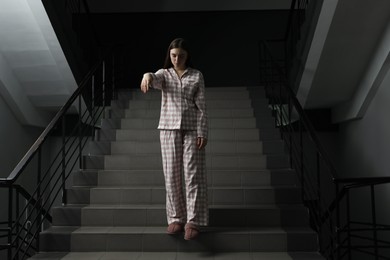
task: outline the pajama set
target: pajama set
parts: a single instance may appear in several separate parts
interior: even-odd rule
[[[188,67],[180,79],[178,75],[173,68],[161,69],[155,73],[151,73],[153,79],[151,87],[162,90],[161,108],[159,124],[163,169],[165,178],[166,194],[166,207],[168,224],[175,222],[184,223],[191,223],[200,226],[204,226],[208,225],[208,210],[207,187],[206,169],[205,160],[205,148],[199,150],[196,143],[198,137],[208,138],[208,121],[206,109],[204,80],[201,72],[195,69]]]

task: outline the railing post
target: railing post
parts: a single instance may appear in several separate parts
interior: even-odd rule
[[[106,71],[106,64],[105,60],[103,60],[102,65],[102,98],[103,112],[103,116],[105,116],[106,99],[106,79],[105,75]]]
[[[337,258],[335,259],[340,259],[341,254],[340,249],[341,251],[340,242],[340,201],[337,201],[336,210],[336,228],[335,226],[336,232],[336,240]],[[339,193],[339,185],[337,182],[335,186],[336,194],[335,198],[337,198]],[[332,240],[332,247],[334,247],[333,238]],[[332,251],[334,251],[333,249]]]
[[[63,115],[62,120],[62,170],[61,174],[62,178],[62,185],[61,183],[62,191],[62,204],[65,205],[66,205],[67,201],[67,197],[65,184],[66,180],[66,157],[66,136],[65,130],[66,132],[66,126],[65,115]]]
[[[302,122],[300,119],[299,124],[299,131],[300,139],[299,137],[300,149],[300,165],[299,165],[301,173],[301,181],[302,197],[302,201],[305,202],[305,194],[304,173],[304,164],[303,139]]]
[[[13,219],[13,189],[12,191],[13,187],[12,184],[9,184],[8,191],[8,247],[9,245],[7,252],[8,250],[8,260],[12,260],[12,237]]]
[[[374,185],[372,185],[370,186],[371,192],[371,204],[372,212],[373,230],[374,246],[375,258],[376,260],[379,259],[378,254],[378,246],[377,231],[377,227],[376,210],[375,193],[375,189]]]
[[[348,259],[351,260],[352,258],[352,253],[351,248],[352,243],[351,238],[351,217],[350,200],[350,190],[348,189],[346,194],[347,206],[347,225],[346,225],[348,237]]]
[[[38,150],[37,158],[38,162],[37,177],[37,199],[38,209],[37,214],[39,214],[39,217],[37,216],[39,220],[36,224],[37,226],[36,225],[37,230],[43,230],[43,223],[42,212],[43,206],[42,201],[41,186],[42,176],[41,178],[42,164],[42,150],[41,146]],[[39,234],[36,239],[36,248],[39,248]]]
[[[283,119],[283,99],[282,88],[282,84],[281,79],[279,74],[278,77],[279,75],[278,79],[279,95],[279,126],[282,134],[282,138],[284,138],[284,134]]]
[[[78,121],[78,135],[79,143],[78,141],[79,157],[79,168],[80,170],[83,169],[83,162],[82,145],[82,108],[82,102],[81,97],[82,99],[82,94],[80,94],[78,98],[78,108],[79,114]]]
[[[117,94],[115,90],[115,83],[116,85],[115,79],[116,79],[115,75],[116,71],[115,62],[115,52],[112,52],[112,66],[111,71],[112,77],[111,86],[112,96],[111,98],[112,100],[116,98],[116,94]]]
[[[292,125],[292,108],[291,99],[292,98],[288,97],[288,111],[289,115],[288,118],[288,123],[290,127],[291,131],[291,133],[289,135],[289,139],[290,147],[289,151],[290,155],[290,167],[293,168],[293,146],[292,137],[294,133],[294,129]]]
[[[20,230],[19,224],[17,223],[16,222],[19,218],[18,217],[20,214],[20,206],[19,201],[20,197],[19,196],[19,192],[15,189],[15,224],[15,228],[16,234],[19,234]],[[15,248],[19,248],[19,242],[18,235],[16,235],[15,238]],[[14,259],[19,259],[19,250],[16,250],[16,253]],[[24,243],[24,241],[21,242]]]
[[[322,216],[321,201],[322,200],[321,191],[322,187],[321,186],[321,177],[320,160],[320,156],[319,152],[316,152],[316,163],[317,181],[317,205],[318,215],[321,216]]]
[[[92,132],[92,140],[94,140],[95,134],[94,122],[94,118],[95,102],[95,77],[96,76],[92,75],[91,80],[91,89],[92,87],[91,96],[91,112]]]

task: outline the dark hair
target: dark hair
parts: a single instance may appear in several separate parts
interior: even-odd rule
[[[192,67],[191,57],[187,42],[182,38],[175,38],[170,44],[168,48],[163,68],[165,69],[173,67],[173,65],[170,58],[170,50],[175,48],[179,48],[184,50],[187,52],[187,56],[186,63],[185,62],[186,67]]]

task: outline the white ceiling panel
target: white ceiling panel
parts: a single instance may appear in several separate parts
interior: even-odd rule
[[[41,80],[39,81],[31,81],[23,82],[21,83],[24,88],[27,95],[68,95],[70,94],[68,90],[65,86],[63,81],[59,80],[55,81]]]
[[[62,80],[62,77],[58,70],[58,68],[54,66],[49,66],[41,65],[43,66],[23,67],[15,68],[14,70],[14,74],[16,75],[20,82],[41,81],[45,80],[48,81],[53,81]]]
[[[34,32],[22,31],[15,30],[15,31],[5,33],[6,37],[0,37],[0,45],[1,51],[15,51],[36,50],[47,50],[48,48],[45,40],[42,35],[42,34]]]
[[[34,66],[51,65],[53,66],[56,65],[55,61],[52,56],[50,52],[47,50],[35,50],[33,51],[29,50],[25,50],[23,51],[7,51],[3,52],[3,56],[7,59],[8,64],[13,68],[22,67]]]

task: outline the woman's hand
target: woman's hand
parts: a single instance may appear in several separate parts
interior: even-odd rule
[[[152,84],[153,78],[150,74],[151,73],[145,73],[143,76],[140,87],[142,92],[145,93],[149,90],[150,85]]]
[[[203,149],[207,144],[207,139],[202,137],[197,137],[197,146],[199,150]]]

